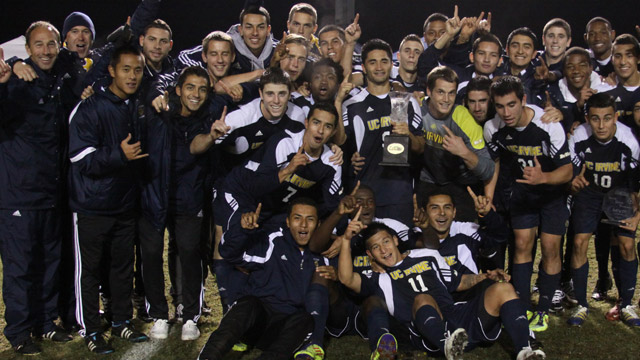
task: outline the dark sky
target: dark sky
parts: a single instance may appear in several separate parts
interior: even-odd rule
[[[476,16],[482,10],[493,12],[493,32],[504,41],[510,30],[526,25],[532,28],[536,34],[540,34],[544,23],[554,17],[563,17],[573,26],[573,45],[584,45],[582,38],[587,21],[594,16],[603,16],[611,20],[618,34],[629,32],[635,34],[634,25],[640,21],[637,15],[638,2],[614,0],[606,1],[584,0],[549,1],[493,0],[467,0],[458,2],[461,16]],[[103,1],[87,0],[82,1],[54,0],[45,1],[39,0],[1,0],[0,8],[0,43],[23,34],[30,22],[43,19],[48,20],[61,29],[65,17],[72,11],[82,11],[91,16],[95,24],[99,40],[125,21],[127,16],[133,12],[139,1],[134,0],[107,0]],[[425,0],[356,0],[356,11],[360,13],[364,40],[375,37],[383,38],[396,48],[402,37],[410,32],[420,34],[424,20],[432,12],[441,12],[452,16],[454,2]],[[194,46],[211,30],[225,30],[237,22],[244,0],[221,1],[207,0],[163,0],[160,17],[169,23],[174,33],[174,51]],[[279,39],[285,26],[288,9],[297,1],[282,1],[264,0],[272,18],[272,31]],[[320,15],[333,15],[332,0],[314,0],[310,2],[320,10]]]

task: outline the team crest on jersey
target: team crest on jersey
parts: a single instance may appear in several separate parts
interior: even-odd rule
[[[437,125],[434,123],[433,122],[430,126],[430,127],[432,130],[436,130],[437,129]]]
[[[369,130],[372,131],[385,127],[387,127],[391,126],[391,117],[389,116],[385,116],[378,119],[373,119],[368,121],[367,124]]]
[[[444,258],[446,262],[449,266],[452,266],[457,263],[455,254],[451,256],[444,256]]]

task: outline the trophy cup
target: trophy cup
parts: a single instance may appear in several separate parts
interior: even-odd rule
[[[383,158],[379,165],[388,166],[392,166],[409,167],[409,155],[410,141],[407,135],[388,134],[384,137],[383,152]],[[404,92],[393,91],[389,93],[391,104],[391,112],[390,116],[392,121],[397,122],[403,122],[408,123],[408,107],[412,94]]]
[[[635,210],[632,193],[628,189],[620,188],[615,188],[605,194],[602,207],[607,219],[602,219],[601,222],[609,225],[620,226],[623,220],[633,217],[635,214]]]

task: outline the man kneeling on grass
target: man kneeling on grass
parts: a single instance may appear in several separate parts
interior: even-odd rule
[[[240,222],[234,222],[224,236],[221,249],[226,259],[250,273],[245,294],[251,294],[242,297],[232,305],[221,321],[217,330],[213,332],[199,355],[200,360],[221,359],[239,341],[255,346],[263,351],[261,359],[290,359],[295,351],[310,335],[313,329],[314,321],[311,315],[305,309],[305,299],[310,286],[317,275],[316,269],[319,264],[326,265],[325,259],[308,250],[308,244],[319,222],[317,206],[312,200],[305,198],[297,198],[291,202],[286,221],[287,227],[273,230],[259,228],[257,223],[261,204],[256,211],[243,214]],[[236,249],[234,255],[229,250]]]
[[[523,304],[518,298],[512,285],[506,282],[508,276],[500,270],[494,270],[487,273],[459,275],[448,266],[446,260],[434,249],[416,249],[403,254],[398,249],[398,239],[394,231],[383,224],[375,223],[365,226],[358,220],[359,214],[350,223],[342,239],[339,261],[339,279],[345,286],[362,295],[378,295],[384,299],[390,314],[405,327],[412,344],[417,348],[431,352],[443,352],[448,360],[461,358],[466,345],[494,340],[498,337],[502,324],[511,337],[518,352],[517,359],[544,359],[546,355],[540,350],[531,350],[528,340],[528,324]],[[385,273],[374,273],[370,278],[353,272],[350,243],[352,237],[362,231],[368,255],[385,269]],[[482,295],[463,303],[454,303],[449,292],[467,289],[486,279],[497,281],[485,290]],[[445,281],[449,276],[452,281]]]

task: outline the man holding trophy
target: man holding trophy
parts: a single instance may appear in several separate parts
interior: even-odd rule
[[[343,104],[343,118],[348,141],[345,145],[345,159],[351,160],[347,167],[346,182],[352,189],[358,181],[368,184],[377,195],[376,216],[391,218],[411,224],[413,216],[412,196],[413,192],[413,183],[408,161],[409,152],[420,156],[424,149],[424,141],[422,137],[421,120],[418,103],[414,98],[408,97],[406,114],[397,120],[392,118],[392,101],[390,95],[390,76],[392,65],[392,51],[388,43],[378,39],[372,39],[362,46],[363,71],[368,86]],[[396,136],[394,142],[384,141],[386,136]],[[390,162],[395,166],[389,166],[388,154],[394,159]],[[398,136],[406,137],[403,141],[396,141]],[[382,154],[389,152],[386,157]]]

